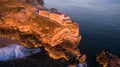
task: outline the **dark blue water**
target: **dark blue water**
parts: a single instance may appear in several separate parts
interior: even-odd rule
[[[89,67],[98,67],[97,64],[96,62],[95,64],[95,56],[98,51],[102,49],[106,50],[120,57],[120,0],[51,0],[45,0],[46,7],[51,8],[53,7],[58,9],[63,12],[64,11],[67,15],[71,16],[72,19],[80,25],[80,33],[82,36],[82,40],[79,46],[80,49],[82,53],[86,53],[88,57],[88,59],[87,59]]]

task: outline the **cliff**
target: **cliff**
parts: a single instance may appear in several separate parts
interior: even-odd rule
[[[38,10],[39,12],[39,8],[46,9],[44,6],[36,2],[39,0],[34,0],[36,1],[32,3],[33,0],[0,0],[0,37],[5,37],[9,38],[13,40],[19,41],[19,44],[23,45],[27,48],[38,48],[42,46],[43,46],[48,53],[50,57],[52,57],[54,59],[58,59],[63,58],[72,62],[75,61],[84,62],[85,60],[85,59],[84,55],[80,54],[80,52],[78,48],[78,45],[81,39],[81,35],[79,33],[79,28],[78,24],[77,24],[73,22],[69,23],[65,23],[64,25],[60,24],[55,21],[51,20],[40,15],[39,16]],[[38,4],[43,7],[36,7],[36,4]]]
[[[106,51],[102,51],[104,50],[100,51],[97,55],[96,61],[100,63],[99,64],[103,65],[101,66],[104,67],[120,67],[120,58],[114,55],[113,55],[110,53]]]

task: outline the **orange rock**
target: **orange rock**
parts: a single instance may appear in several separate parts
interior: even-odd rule
[[[1,3],[0,8],[0,15],[5,22],[6,23],[2,23],[0,18],[0,36],[5,37],[6,37],[19,41],[19,43],[23,45],[27,48],[38,48],[42,46],[44,46],[45,49],[48,53],[51,58],[55,59],[59,59],[63,58],[69,61],[71,58],[71,57],[75,58],[73,57],[77,58],[73,60],[78,60],[78,58],[77,57],[81,55],[79,49],[78,50],[78,45],[81,39],[81,35],[79,33],[79,26],[73,22],[69,23],[70,24],[63,22],[64,17],[66,19],[71,19],[68,17],[63,16],[65,15],[60,15],[47,12],[46,15],[42,14],[42,15],[40,14],[45,12],[41,12],[37,13],[36,10],[39,10],[36,7],[30,4],[23,2],[25,1],[19,1],[18,3],[18,0],[12,0],[9,2],[0,2]],[[80,60],[83,62],[84,62],[85,56],[83,55]],[[47,16],[47,14],[50,14],[48,18],[42,16]],[[5,6],[6,4],[10,6]]]
[[[120,65],[120,58],[114,55],[113,55],[110,53],[106,51],[103,50],[101,51],[97,54],[96,61],[100,63],[98,64],[100,64],[104,67],[119,67]]]

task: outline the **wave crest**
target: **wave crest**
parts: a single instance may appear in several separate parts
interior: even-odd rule
[[[26,48],[23,46],[16,44],[12,44],[6,47],[0,48],[0,61],[12,60],[13,59],[17,58],[21,58],[32,55],[41,51],[40,48],[30,49]]]

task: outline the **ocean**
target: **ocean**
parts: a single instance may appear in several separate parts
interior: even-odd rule
[[[82,39],[79,45],[79,47],[81,51],[81,53],[83,53],[87,54],[87,59],[88,67],[99,67],[98,63],[96,62],[95,61],[95,57],[98,51],[102,50],[106,50],[113,54],[118,56],[119,58],[120,56],[120,0],[51,0],[45,0],[45,6],[48,8],[57,8],[60,12],[64,12],[66,14],[70,16],[73,21],[79,24],[80,28],[80,34],[82,35]]]

